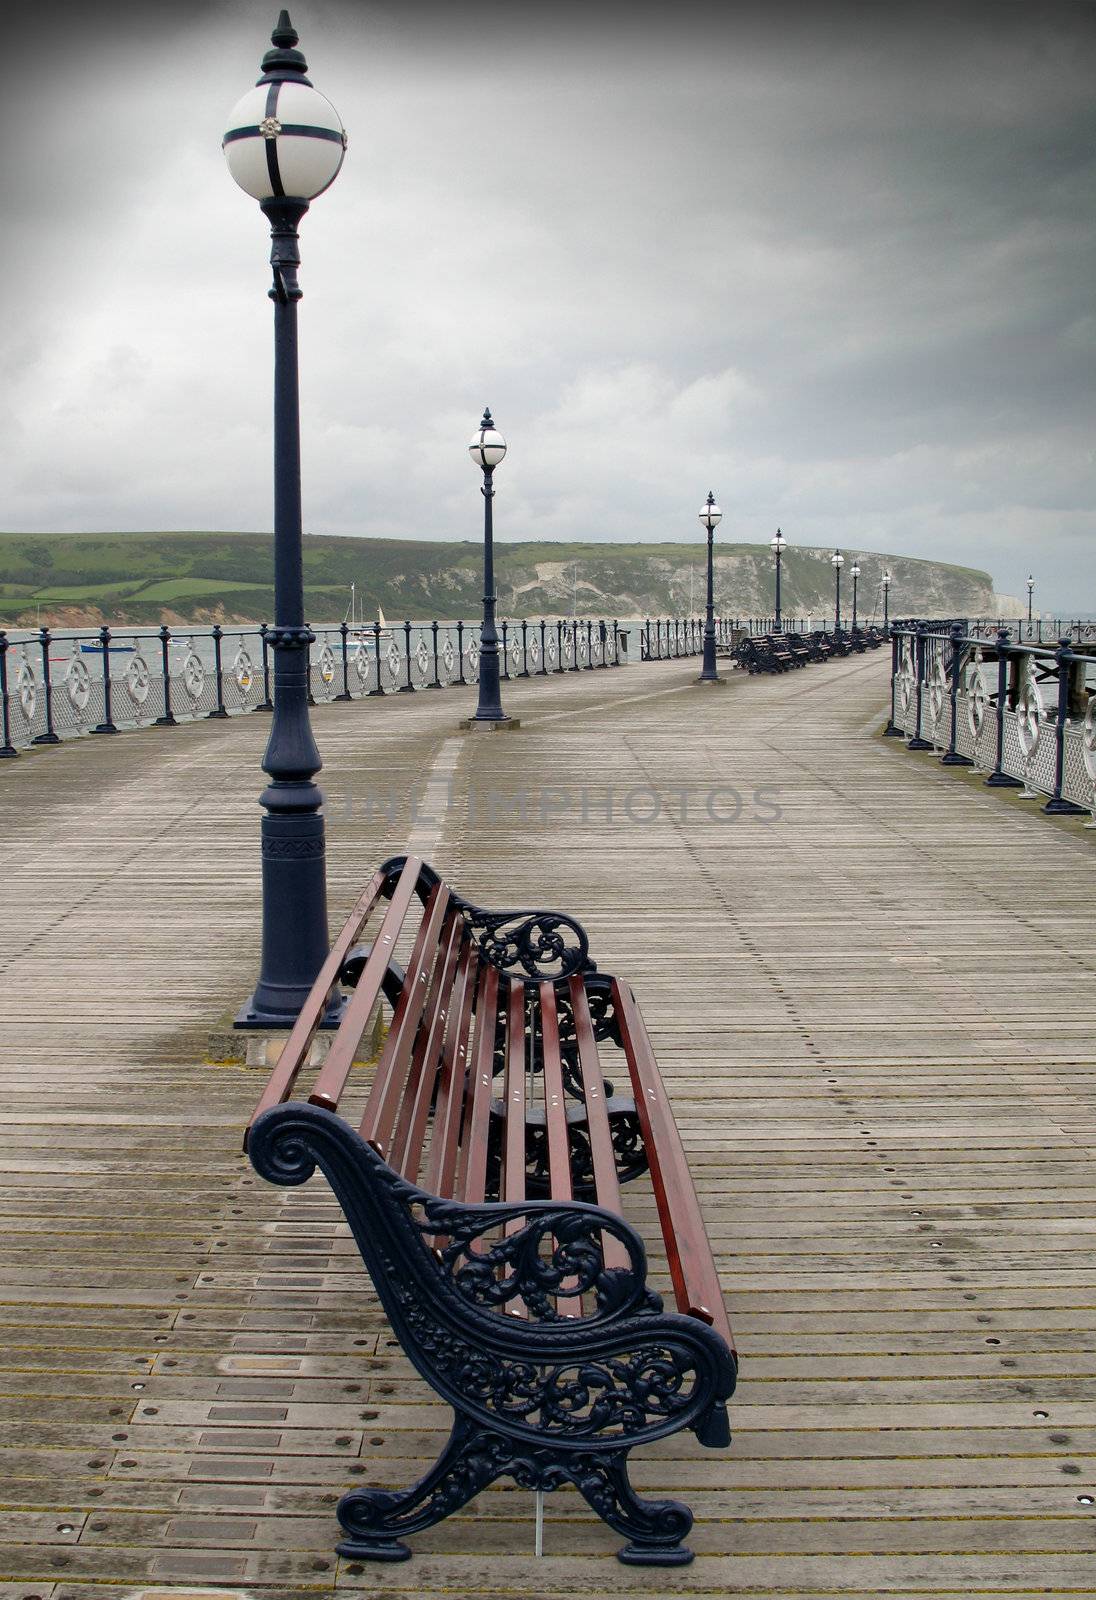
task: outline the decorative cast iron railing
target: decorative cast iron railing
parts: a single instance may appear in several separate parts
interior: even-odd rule
[[[670,659],[699,655],[703,650],[704,617],[646,618],[640,630],[640,656],[643,661]],[[715,619],[717,645],[729,644],[732,636],[732,624],[730,619]]]
[[[972,767],[985,773],[988,786],[1018,789],[1020,799],[1046,798],[1044,812],[1076,815],[1091,811],[1096,827],[1096,642],[1074,641],[1064,632],[1055,649],[1012,641],[1010,629],[1003,624],[991,641],[957,621],[943,631],[938,623],[896,624],[892,631],[891,712],[886,734],[908,739],[908,749],[940,754],[943,764]]]
[[[1013,642],[1055,646],[1064,638],[1074,643],[1096,643],[1096,619],[1089,618],[1067,619],[1036,618],[1029,623],[1026,619],[978,618],[967,621],[967,632],[974,637],[994,639],[1002,628],[1008,631]],[[935,620],[932,625],[938,628],[942,625]]]
[[[47,627],[16,638],[0,631],[0,705],[2,709],[0,756],[13,756],[27,746],[54,744],[66,738],[272,709],[273,673],[267,625],[232,628],[136,630],[103,626],[96,632],[55,632]],[[462,621],[315,627],[310,654],[310,697],[314,704],[474,684],[478,681],[479,625]],[[503,679],[531,678],[626,664],[628,633],[617,620],[504,620],[500,626],[500,668]]]

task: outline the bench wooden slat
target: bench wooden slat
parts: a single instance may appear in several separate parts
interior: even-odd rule
[[[685,1154],[638,1005],[629,986],[613,978],[612,995],[623,1042],[663,1232],[678,1309],[712,1325],[734,1349],[718,1277]]]
[[[359,898],[335,940],[306,1002],[293,1025],[279,1058],[248,1124],[248,1128],[262,1112],[288,1099],[323,1018],[330,992],[336,983],[343,964],[373,911],[386,879],[385,873],[379,869]],[[246,1150],[247,1136],[245,1131],[244,1145]]]
[[[473,1004],[479,969],[473,944],[466,942],[462,950],[443,1040],[442,1054],[425,1187],[432,1193],[444,1198],[453,1198],[458,1159],[458,1144],[463,1118],[468,1060],[468,1042]]]
[[[472,1088],[465,1131],[461,1146],[462,1156],[460,1191],[466,1203],[477,1204],[485,1200],[491,1112],[494,1082],[494,1052],[499,995],[499,971],[491,965],[483,974],[477,999],[471,1069]]]
[[[439,881],[431,890],[407,968],[406,977],[378,1063],[375,1078],[360,1126],[361,1135],[383,1154],[390,1141],[400,1101],[406,1084],[407,1070],[417,1031],[429,994],[430,972],[436,960],[439,943],[443,938],[450,897],[449,889]]]
[[[553,1199],[571,1200],[573,1192],[567,1112],[567,1099],[563,1081],[561,1045],[555,981],[544,981],[537,986],[537,997],[540,1007],[542,1054],[541,1086],[543,1095],[550,1192]],[[582,1296],[559,1294],[556,1303],[558,1313],[564,1316],[581,1316],[583,1309]],[[574,1277],[563,1281],[562,1290],[575,1285]]]
[[[553,1198],[573,1199],[567,1119],[567,1104],[563,1081],[558,1012],[554,982],[546,981],[536,986],[540,1010],[542,1046],[542,1082],[550,1190]]]
[[[607,1108],[606,1096],[587,993],[581,976],[573,975],[568,981],[568,991],[578,1047],[597,1203],[619,1215],[622,1214],[621,1196]],[[610,1235],[603,1235],[603,1248],[606,1265],[611,1268],[629,1268],[630,1260],[623,1242]]]
[[[380,993],[382,982],[417,885],[422,863],[418,857],[409,856],[406,861],[390,899],[390,903],[337,1033],[309,1097],[311,1103],[334,1112],[352,1066],[361,1038]]]
[[[506,1044],[506,1109],[502,1197],[508,1203],[519,1203],[526,1199],[526,1140],[527,1078],[524,986],[519,982],[512,985],[508,996]],[[508,1231],[513,1231],[520,1224],[511,1224]]]
[[[526,1049],[526,998],[524,986],[520,981],[511,985],[507,1005],[506,1054],[506,1108],[502,1200],[516,1205],[526,1199],[527,1172],[526,1159],[526,1119],[528,1096],[528,1083]],[[527,1317],[524,1300],[519,1297],[508,1303],[505,1313],[518,1317]],[[523,1218],[513,1218],[505,1224],[505,1234],[509,1236],[520,1231],[524,1224]]]
[[[427,1010],[415,1043],[407,1085],[394,1131],[390,1153],[378,1152],[410,1181],[417,1181],[422,1149],[431,1106],[453,982],[465,932],[462,920],[455,916],[438,952]]]

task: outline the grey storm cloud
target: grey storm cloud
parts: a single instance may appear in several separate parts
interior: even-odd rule
[[[1032,567],[1045,605],[1095,610],[1093,369],[1096,356],[1096,10],[1089,4],[701,6],[516,5],[489,9],[308,0],[292,9],[315,82],[338,106],[351,135],[344,173],[303,222],[302,364],[306,525],[320,532],[475,538],[479,505],[464,446],[486,402],[511,441],[495,507],[502,537],[690,539],[709,484],[722,500],[727,537],[764,541],[778,522],[796,543],[839,542],[984,565],[1014,595]],[[270,335],[264,219],[228,178],[218,146],[226,112],[252,80],[278,7],[252,1],[96,10],[47,4],[6,18],[9,50],[19,66],[1,105],[8,311],[1,329],[0,526],[23,529],[257,528],[270,524]]]

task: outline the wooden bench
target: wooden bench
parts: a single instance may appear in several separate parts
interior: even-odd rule
[[[807,644],[811,660],[817,662],[831,659],[836,653],[830,637],[826,632],[820,631],[810,633],[804,637]]]
[[[740,662],[750,674],[783,672],[801,664],[791,652],[783,636],[754,635],[745,637],[740,641],[737,652]]]
[[[736,1359],[713,1257],[678,1133],[634,994],[625,982],[596,971],[582,926],[560,912],[487,912],[458,896],[416,857],[395,857],[379,868],[339,935],[259,1101],[244,1143],[255,1169],[274,1184],[301,1185],[319,1166],[337,1196],[395,1333],[412,1364],[455,1411],[451,1436],[434,1467],[406,1492],[354,1487],[339,1502],[340,1554],[357,1559],[399,1560],[411,1554],[401,1539],[451,1514],[503,1473],[537,1492],[572,1484],[626,1543],[618,1555],[627,1563],[665,1565],[687,1563],[692,1512],[677,1500],[640,1500],[628,1481],[629,1450],[686,1427],[712,1448],[729,1444],[726,1403],[735,1385]],[[650,1178],[677,1310],[667,1312],[648,1284],[644,1245],[621,1213],[621,1185]],[[300,1081],[331,991],[339,981],[353,987],[342,1020],[308,1090]],[[351,1071],[364,1032],[382,992],[394,1011],[374,1072]],[[617,1095],[602,1070],[610,1051],[627,1076],[630,1093]]]

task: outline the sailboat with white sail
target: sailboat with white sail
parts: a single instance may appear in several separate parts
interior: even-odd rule
[[[350,582],[350,601],[343,619],[348,628],[348,638],[359,644],[374,644],[379,640],[390,641],[393,637],[393,630],[387,623],[382,609],[378,605],[376,626],[367,621],[364,612],[364,607],[359,608],[356,592],[356,583]]]

